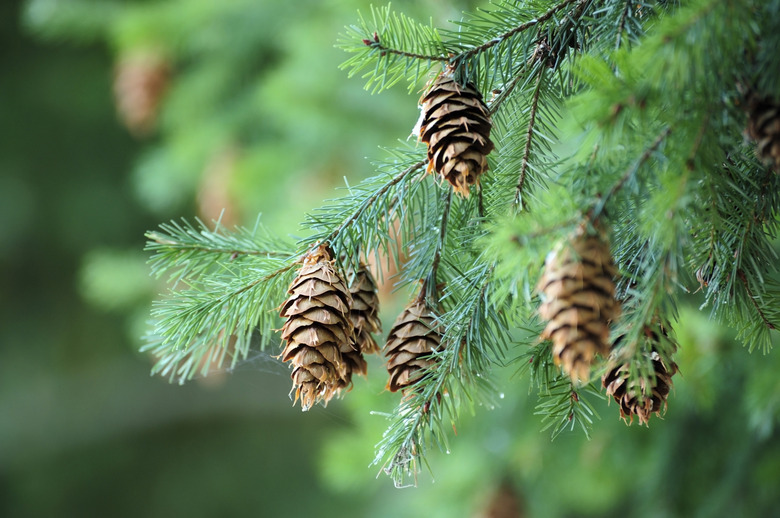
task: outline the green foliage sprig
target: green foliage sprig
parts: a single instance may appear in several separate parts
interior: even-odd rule
[[[775,58],[763,49],[777,31],[776,3],[695,0],[679,7],[675,2],[610,0],[504,1],[462,18],[454,30],[439,30],[384,8],[374,9],[343,35],[338,45],[352,54],[342,67],[362,76],[368,89],[378,92],[405,80],[411,92],[444,70],[488,93],[496,150],[489,158],[490,170],[469,198],[454,197],[450,186],[427,179],[422,148],[405,146],[391,152],[391,160],[377,166],[379,172],[305,217],[306,236],[293,247],[264,234],[171,224],[149,235],[155,273],[169,273],[180,286],[154,309],[156,340],[149,347],[160,359],[156,370],[184,381],[209,361],[244,355],[257,336],[261,347],[269,342],[279,304],[298,260],[321,241],[329,243],[341,268],[350,269],[366,256],[391,257],[402,267],[395,282],[402,292],[417,291],[438,313],[444,337],[431,367],[388,415],[389,424],[374,458],[399,486],[414,482],[432,446],[449,451],[449,439],[463,411],[496,404],[492,370],[519,361],[539,395],[537,412],[554,436],[579,425],[588,434],[597,413],[589,398],[598,393],[592,385],[577,387],[555,367],[548,342],[539,342],[536,287],[545,255],[577,228],[609,228],[612,254],[620,270],[617,291],[626,308],[612,335],[622,336],[619,353],[635,367],[631,375],[647,384],[653,381],[643,333],[650,324],[674,324],[678,301],[700,290],[713,315],[736,327],[748,348],[769,349],[780,314],[777,259],[773,244],[777,231],[780,177],[757,161],[741,135],[746,118],[740,107],[739,82],[756,78]],[[656,348],[667,365],[675,350],[671,340],[663,339]]]

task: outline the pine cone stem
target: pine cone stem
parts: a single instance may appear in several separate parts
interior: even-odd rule
[[[540,89],[542,76],[541,70],[538,75],[530,111],[528,129],[527,129],[525,146],[518,183],[516,189],[514,204],[525,210],[526,206],[523,196],[522,197],[527,172],[533,136],[540,93]]]

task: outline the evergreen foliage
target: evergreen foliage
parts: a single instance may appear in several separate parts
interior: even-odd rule
[[[593,383],[578,387],[554,366],[549,342],[539,343],[537,283],[546,254],[577,228],[609,229],[612,255],[619,270],[617,298],[625,303],[622,317],[612,324],[615,350],[631,366],[632,382],[654,383],[642,332],[655,321],[669,322],[673,331],[679,300],[701,291],[702,307],[737,330],[747,349],[769,351],[780,318],[778,258],[772,246],[778,223],[780,175],[754,157],[754,143],[745,140],[744,86],[780,99],[780,69],[777,65],[780,1],[498,0],[489,7],[464,16],[453,29],[434,29],[387,8],[374,9],[343,35],[338,45],[351,54],[344,64],[350,75],[361,74],[367,88],[375,93],[404,81],[413,92],[446,69],[463,84],[471,82],[484,94],[494,122],[489,169],[468,198],[454,195],[450,185],[426,176],[425,146],[402,145],[376,166],[377,173],[304,217],[305,236],[293,245],[261,231],[172,223],[148,235],[154,273],[171,276],[172,294],[154,308],[155,330],[147,348],[160,358],[155,370],[182,382],[214,362],[245,357],[250,347],[274,344],[280,323],[276,312],[298,263],[321,243],[329,243],[340,269],[356,269],[362,259],[373,257],[380,277],[387,273],[389,260],[399,265],[396,287],[438,309],[443,336],[428,372],[401,399],[378,446],[375,461],[400,486],[414,481],[432,446],[447,451],[462,412],[496,404],[495,371],[510,364],[529,376],[540,397],[537,412],[553,435],[580,426],[589,434],[595,412],[589,400],[599,394]],[[665,365],[673,365],[674,341],[658,340],[654,348]],[[607,367],[604,360],[592,371],[592,380]]]

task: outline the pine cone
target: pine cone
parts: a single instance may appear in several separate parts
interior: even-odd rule
[[[436,317],[432,310],[425,304],[424,300],[418,299],[408,306],[397,319],[391,329],[385,347],[385,354],[388,358],[387,365],[390,377],[387,387],[392,393],[409,387],[420,381],[426,369],[435,363],[430,357],[431,353],[440,350],[442,331],[439,327],[433,327]]]
[[[143,136],[148,134],[154,129],[161,100],[168,86],[170,77],[170,67],[168,62],[160,55],[148,52],[132,52],[119,58],[116,68],[114,80],[114,93],[117,112],[124,125],[136,136]]]
[[[352,325],[349,312],[352,298],[344,280],[335,269],[330,253],[324,244],[306,257],[298,275],[289,288],[290,298],[283,304],[280,315],[287,319],[282,329],[282,338],[288,342],[281,355],[283,362],[291,361],[293,370],[292,376],[296,402],[300,398],[302,410],[306,411],[317,402],[327,403],[337,391],[349,385],[352,369],[360,370],[360,362],[349,356],[345,358],[352,350]],[[365,372],[365,361],[362,368]]]
[[[379,300],[377,294],[377,286],[374,279],[366,265],[360,264],[358,269],[353,278],[349,288],[353,299],[350,315],[354,330],[354,339],[358,350],[364,354],[379,353],[379,347],[371,333],[381,332],[381,322],[378,315]]]
[[[748,124],[746,130],[746,134],[757,143],[756,153],[762,161],[772,166],[780,174],[780,103],[768,97],[761,97],[754,92],[750,92],[747,97]]]
[[[671,378],[678,370],[677,364],[672,361],[668,367],[664,364],[657,351],[653,348],[650,353],[651,362],[654,375],[654,382],[648,387],[643,378],[630,382],[630,363],[620,363],[612,365],[602,379],[602,384],[608,395],[612,396],[619,405],[621,418],[629,424],[633,422],[634,415],[638,417],[640,424],[647,424],[652,413],[660,416],[662,411],[666,412],[667,398],[673,384]]]
[[[609,323],[619,315],[620,307],[615,298],[615,285],[613,279],[617,272],[613,264],[608,245],[597,235],[579,235],[574,237],[566,246],[562,244],[547,257],[546,266],[538,287],[544,298],[539,310],[540,316],[549,322],[541,335],[541,339],[551,339],[553,343],[553,355],[556,365],[562,365],[564,370],[575,383],[586,383],[590,377],[590,368],[596,354],[606,355],[609,351]]]
[[[494,491],[485,509],[477,513],[474,518],[520,518],[525,516],[525,508],[523,499],[509,479],[505,479]]]
[[[468,198],[470,185],[479,184],[479,176],[488,169],[487,156],[495,147],[489,137],[492,125],[489,111],[480,94],[472,84],[460,85],[449,74],[441,74],[420,101],[422,111],[419,134],[421,141],[428,144],[429,171],[434,170],[443,178],[453,185],[456,191]]]

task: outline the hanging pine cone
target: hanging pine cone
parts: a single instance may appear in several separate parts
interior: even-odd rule
[[[525,516],[525,507],[522,496],[519,493],[512,482],[507,478],[495,489],[485,509],[475,515],[474,518],[520,518]]]
[[[487,156],[493,149],[495,144],[489,139],[492,123],[488,109],[483,100],[481,95],[472,84],[461,85],[450,75],[445,73],[439,76],[421,100],[421,114],[419,134],[421,141],[428,144],[428,171],[434,170],[444,179],[454,186],[456,192],[468,197],[470,185],[479,184],[479,176],[488,169]]]
[[[602,378],[602,384],[606,391],[607,395],[612,396],[619,405],[621,418],[629,424],[633,422],[634,415],[638,417],[640,424],[647,424],[652,413],[659,415],[666,411],[668,395],[672,386],[672,377],[679,369],[673,361],[667,366],[662,360],[656,349],[652,347],[650,357],[653,372],[650,378],[649,387],[646,379],[640,378],[630,381],[630,364],[625,362],[621,363],[613,363]],[[652,330],[650,340],[658,341],[658,335]]]
[[[541,317],[549,322],[541,335],[541,339],[551,339],[553,343],[553,357],[556,365],[562,365],[564,370],[575,383],[586,383],[590,377],[590,368],[596,354],[606,355],[609,351],[609,323],[619,315],[620,307],[615,298],[615,285],[613,279],[617,272],[612,260],[608,244],[596,235],[584,235],[580,233],[567,244],[561,244],[547,258],[544,272],[538,286],[543,298],[539,311]]]
[[[377,294],[377,285],[367,266],[361,263],[353,278],[349,288],[353,301],[350,314],[354,330],[354,340],[358,350],[364,354],[379,353],[379,347],[371,333],[381,332],[381,322],[378,316],[379,301]]]
[[[114,80],[114,94],[117,112],[124,125],[136,136],[143,136],[149,134],[155,126],[161,100],[168,86],[170,77],[170,65],[164,57],[151,51],[135,51],[121,56],[117,62]]]
[[[762,161],[772,166],[776,171],[780,173],[780,103],[768,97],[762,97],[751,91],[747,96],[747,102],[748,122],[746,130],[746,134],[757,143],[756,153]]]
[[[387,387],[392,393],[409,387],[420,381],[426,369],[435,363],[430,357],[431,353],[440,350],[442,330],[434,324],[436,316],[422,298],[418,298],[403,311],[392,326],[385,347],[385,354],[388,358],[387,365],[390,377]]]
[[[317,402],[327,403],[337,391],[349,385],[352,369],[360,370],[360,362],[350,357],[344,358],[344,354],[352,351],[352,326],[349,310],[352,303],[352,298],[345,282],[336,270],[326,245],[321,245],[307,256],[288,292],[290,296],[282,307],[280,315],[287,319],[282,329],[282,338],[288,342],[281,355],[283,362],[292,361],[292,376],[296,402],[300,398],[302,410],[306,411]],[[365,361],[361,370],[365,372]]]

